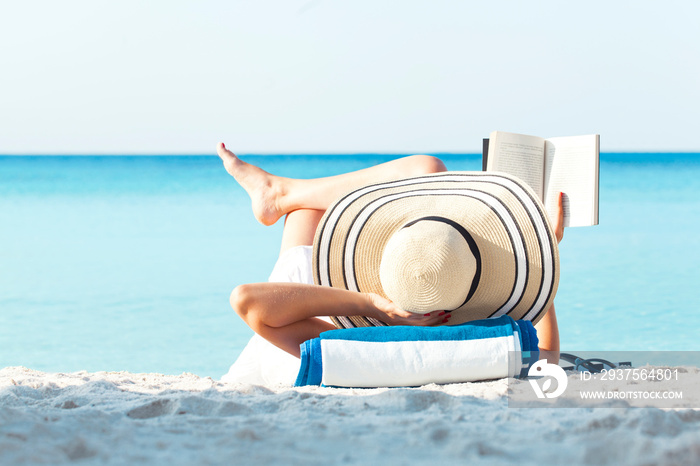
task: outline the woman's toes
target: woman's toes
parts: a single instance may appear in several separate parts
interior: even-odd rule
[[[217,147],[217,153],[220,158],[225,162],[229,162],[236,159],[238,158],[230,151],[225,147],[224,143],[219,143]]]

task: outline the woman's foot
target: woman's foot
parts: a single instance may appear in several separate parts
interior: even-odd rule
[[[255,218],[264,225],[272,225],[285,213],[279,207],[279,200],[283,192],[281,179],[255,166],[240,160],[237,156],[227,149],[223,143],[219,143],[217,147],[217,153],[222,160],[227,172],[245,189],[252,201],[252,208]]]

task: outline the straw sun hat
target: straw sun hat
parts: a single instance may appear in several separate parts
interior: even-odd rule
[[[490,172],[444,172],[363,187],[341,198],[327,210],[318,227],[314,243],[313,262],[315,284],[363,292],[373,292],[388,298],[405,310],[422,313],[438,310],[452,311],[451,324],[509,314],[513,319],[539,320],[552,303],[559,282],[559,259],[557,242],[542,205],[532,190],[516,177]],[[376,319],[358,316],[332,318],[336,326],[341,328],[386,325]]]

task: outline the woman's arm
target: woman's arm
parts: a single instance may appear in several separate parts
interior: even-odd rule
[[[246,323],[258,334],[275,345],[295,356],[299,357],[299,345],[306,340],[317,337],[321,332],[336,328],[331,324],[315,317],[319,316],[338,316],[359,315],[376,318],[391,325],[434,325],[449,319],[444,312],[437,311],[427,314],[416,314],[402,310],[390,301],[377,295],[320,286],[295,283],[257,283],[237,286],[231,294],[231,305]]]
[[[545,359],[550,363],[555,364],[559,363],[560,343],[559,333],[554,304],[552,304],[543,317],[535,326],[539,340],[540,358]],[[564,229],[563,193],[560,193],[558,201],[558,215],[554,222],[553,229],[558,242],[563,239]]]
[[[558,364],[559,360],[560,346],[559,334],[557,320],[553,303],[543,318],[535,325],[539,341],[540,359],[545,359],[552,364]]]

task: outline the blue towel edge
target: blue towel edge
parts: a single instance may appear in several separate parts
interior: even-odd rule
[[[505,330],[510,322],[513,330],[517,330],[513,319],[507,315],[496,317],[471,321],[456,325],[431,327],[401,326],[361,327],[329,330],[321,333],[319,338],[329,340],[346,340],[370,342],[405,341],[437,340],[434,335],[447,334],[445,340],[454,340],[455,331],[472,327],[478,327],[484,330],[476,334],[466,333],[462,339],[468,340],[502,336],[506,336]],[[425,335],[429,333],[434,334],[429,338]]]
[[[294,384],[295,387],[303,386],[308,385],[309,360],[309,355],[310,339],[300,344],[300,366],[298,374]]]
[[[525,320],[513,321],[519,330],[519,336],[521,340],[521,369],[520,373],[514,376],[518,378],[526,378],[528,374],[529,368],[534,363],[539,360],[539,349],[538,347],[539,341],[536,330],[531,321]]]

